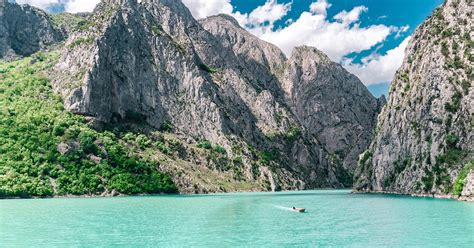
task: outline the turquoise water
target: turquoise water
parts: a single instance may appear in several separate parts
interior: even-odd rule
[[[240,246],[253,247],[298,246],[302,247],[329,246],[352,246],[356,247],[397,246],[471,247],[474,242],[474,204],[449,200],[413,198],[397,196],[352,194],[344,190],[323,190],[317,191],[274,193],[227,194],[217,195],[132,197],[116,198],[42,199],[38,200],[0,200],[0,247],[115,247],[119,246],[138,247],[231,247]],[[306,213],[295,213],[288,209],[293,206],[308,208]]]

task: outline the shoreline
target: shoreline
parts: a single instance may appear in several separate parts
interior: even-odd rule
[[[30,200],[43,199],[66,199],[89,198],[100,198],[133,197],[156,196],[184,196],[203,195],[226,194],[249,193],[267,193],[290,192],[302,192],[310,190],[351,190],[350,194],[363,194],[386,195],[392,195],[405,196],[417,198],[422,198],[445,199],[453,200],[463,202],[474,202],[474,197],[467,197],[463,196],[459,197],[454,197],[450,194],[441,195],[439,194],[416,194],[404,193],[388,191],[357,191],[350,188],[317,188],[319,189],[298,190],[276,191],[246,191],[224,192],[200,193],[202,194],[188,193],[168,193],[146,194],[148,193],[128,195],[124,194],[111,194],[113,193],[90,195],[58,195],[42,197],[35,196],[29,197],[0,197],[0,201],[3,200],[25,200],[32,199]]]
[[[417,198],[424,198],[443,199],[447,199],[454,200],[462,202],[474,202],[474,197],[468,197],[464,196],[456,197],[450,194],[424,194],[408,193],[404,193],[389,191],[359,191],[353,190],[352,193],[355,194],[373,194],[388,195],[392,195],[407,196]]]
[[[114,194],[110,193],[104,194],[105,193],[92,195],[87,194],[83,195],[57,195],[41,197],[36,196],[26,197],[0,197],[0,201],[3,200],[25,200],[32,199],[30,200],[39,199],[58,199],[67,198],[71,199],[82,198],[105,198],[128,197],[132,197],[155,196],[188,196],[203,195],[226,194],[251,193],[267,193],[290,192],[302,192],[312,190],[353,190],[350,188],[317,188],[319,189],[296,190],[269,191],[240,191],[220,192],[198,193],[163,193],[149,194],[145,193],[128,195],[126,194]]]

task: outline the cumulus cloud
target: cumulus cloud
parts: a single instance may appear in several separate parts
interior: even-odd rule
[[[383,82],[391,82],[396,72],[401,65],[403,61],[405,53],[406,48],[411,37],[407,37],[398,47],[388,51],[385,55],[375,54],[369,56],[363,59],[361,63],[355,63],[349,59],[345,59],[342,63],[345,68],[352,73],[359,77],[364,84],[368,85],[372,85],[377,84]]]
[[[101,0],[70,0],[65,3],[65,8],[66,12],[74,13],[85,12],[91,12],[100,1]]]
[[[310,4],[310,9],[311,13],[316,14],[320,14],[326,16],[327,14],[327,9],[333,6],[326,1],[317,1]]]
[[[21,4],[27,4],[40,8],[44,9],[48,9],[50,7],[60,5],[60,4],[64,6],[66,12],[74,13],[85,12],[91,12],[100,1],[101,0],[16,0],[16,3]]]
[[[288,12],[291,8],[292,2],[285,4],[280,4],[275,1],[277,0],[269,0],[263,5],[258,7],[251,12],[248,16],[248,20],[245,20],[247,23],[256,25],[260,24],[261,25],[265,25],[266,23],[270,24],[270,25],[286,16]]]
[[[348,54],[353,53],[358,53],[370,49],[384,41],[396,28],[383,25],[373,25],[366,27],[361,27],[358,22],[360,15],[369,10],[363,6],[356,7],[349,11],[343,11],[334,16],[334,21],[329,20],[326,15],[327,9],[332,6],[325,0],[319,0],[310,5],[309,11],[303,12],[300,17],[288,26],[278,30],[270,29],[257,29],[249,28],[249,31],[263,39],[278,46],[289,56],[295,46],[306,45],[313,46],[323,51],[333,60],[339,62]]]
[[[188,7],[191,12],[196,19],[199,19],[218,14],[227,14],[231,15],[233,11],[233,7],[231,4],[230,0],[182,0],[184,4]]]
[[[343,22],[341,23],[345,23],[349,24],[355,22],[359,20],[361,14],[368,11],[368,8],[364,6],[356,6],[358,7],[354,7],[351,11],[348,12],[344,10],[336,15],[335,14],[334,19]]]
[[[21,4],[27,4],[40,8],[45,9],[54,4],[58,4],[59,2],[59,0],[16,0],[16,3]]]

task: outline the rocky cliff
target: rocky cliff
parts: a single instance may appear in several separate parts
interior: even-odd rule
[[[366,149],[371,140],[377,116],[385,102],[384,98],[378,100],[373,97],[359,79],[348,72],[338,64],[333,62],[324,54],[315,48],[303,46],[295,48],[291,57],[287,59],[281,51],[276,46],[262,41],[250,34],[239,26],[236,20],[229,16],[221,15],[202,19],[200,22],[205,29],[223,41],[224,46],[229,48],[240,57],[245,59],[245,63],[250,65],[249,70],[254,74],[261,74],[266,73],[265,78],[266,85],[272,88],[274,93],[283,98],[288,107],[305,129],[320,141],[325,149],[331,154],[332,160],[349,173],[347,178],[346,185],[351,185],[353,172],[357,164],[358,155]]]
[[[66,33],[62,30],[54,25],[51,17],[42,10],[26,5],[21,5],[10,3],[5,0],[0,0],[0,58],[13,58],[17,56],[28,56],[38,51],[65,39]]]
[[[358,168],[354,188],[359,191],[380,191],[407,194],[436,195],[460,195],[466,176],[472,168],[469,161],[473,159],[474,141],[474,91],[472,87],[473,76],[473,40],[472,23],[473,5],[464,0],[448,0],[440,7],[415,31],[407,48],[404,63],[398,71],[392,84],[388,103],[379,117],[374,140],[367,151],[361,155],[360,164]]]
[[[114,130],[125,127],[145,135],[136,137],[144,146],[136,147],[128,141],[132,138],[125,136],[119,138],[141,157],[157,162],[160,170],[170,174],[181,192],[212,192],[250,190],[306,189],[322,187],[351,187],[357,154],[366,149],[371,139],[376,116],[384,102],[373,97],[358,79],[315,48],[298,47],[289,59],[275,46],[260,40],[246,31],[232,17],[221,15],[197,21],[180,1],[168,0],[103,0],[91,15],[54,17],[56,30],[62,30],[68,37],[61,49],[59,61],[49,74],[53,81],[53,89],[62,96],[66,110],[85,117],[91,126],[98,130]],[[64,140],[57,148],[80,147],[75,140]],[[172,152],[165,147],[173,147]]]

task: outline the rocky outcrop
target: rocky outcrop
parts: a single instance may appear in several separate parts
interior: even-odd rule
[[[13,58],[17,56],[28,56],[55,43],[63,40],[66,38],[66,34],[61,30],[54,26],[51,17],[41,10],[27,5],[21,5],[10,3],[5,0],[0,0],[0,59],[5,58]]]
[[[392,84],[388,103],[383,110],[378,120],[375,137],[369,149],[361,155],[360,164],[356,172],[355,191],[380,191],[406,194],[451,196],[454,184],[459,174],[473,157],[474,141],[474,91],[472,86],[473,76],[473,45],[472,20],[473,6],[464,0],[448,0],[439,8],[415,31],[407,48],[404,63],[398,71]]]
[[[460,195],[460,199],[462,200],[469,201],[474,201],[474,170],[471,170],[465,179],[465,182],[463,182],[464,186],[462,191]]]
[[[92,117],[95,123],[145,123],[157,129],[172,125],[176,137],[187,144],[188,155],[177,161],[160,162],[160,169],[174,175],[174,180],[183,191],[211,192],[234,189],[224,186],[214,187],[206,180],[196,179],[196,175],[204,171],[216,178],[227,176],[244,181],[262,182],[251,190],[304,189],[322,187],[342,187],[351,185],[355,154],[366,148],[380,103],[371,96],[360,81],[315,49],[304,47],[296,49],[292,58],[287,59],[278,48],[251,35],[239,26],[232,18],[221,15],[197,22],[180,1],[168,0],[103,0],[95,11],[66,42],[60,61],[54,69],[54,88],[65,98],[65,107],[75,113]],[[201,156],[192,151],[194,145],[208,147],[210,143],[228,156],[223,164],[211,157]]]
[[[371,141],[377,117],[385,101],[383,97],[379,100],[375,99],[357,77],[349,73],[340,65],[331,61],[325,54],[315,48],[302,46],[295,48],[286,66],[281,80],[287,101],[300,122],[320,141],[328,152],[333,155],[334,160],[350,173],[350,179],[358,161],[358,155],[366,149]]]
[[[283,97],[286,104],[301,124],[310,134],[318,139],[330,155],[333,162],[337,164],[340,170],[348,173],[344,180],[345,185],[351,185],[353,173],[357,163],[358,155],[368,147],[372,138],[377,116],[385,102],[382,97],[379,101],[373,97],[359,79],[345,70],[341,65],[333,62],[324,54],[315,48],[302,46],[295,48],[291,57],[288,60],[276,46],[260,40],[240,27],[234,18],[224,15],[218,15],[201,20],[200,22],[205,29],[220,39],[225,46],[231,49],[236,55],[245,60],[246,64],[251,65],[248,69],[255,75],[260,75],[266,87],[270,88],[275,95]]]

